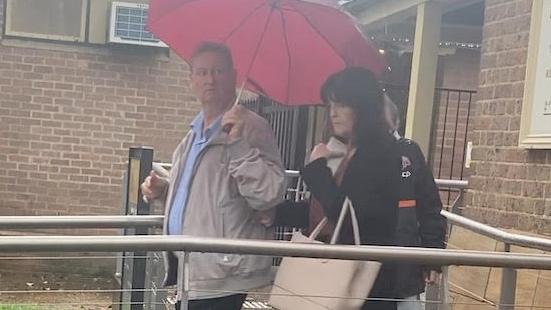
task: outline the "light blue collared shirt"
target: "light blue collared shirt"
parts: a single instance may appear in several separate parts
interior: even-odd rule
[[[221,128],[222,116],[216,119],[211,126],[204,131],[204,117],[203,112],[200,112],[191,124],[191,129],[193,132],[193,140],[183,168],[176,186],[177,189],[173,200],[169,215],[168,228],[169,235],[178,235],[182,234],[183,225],[190,185],[193,180],[193,172],[201,154],[209,144]]]

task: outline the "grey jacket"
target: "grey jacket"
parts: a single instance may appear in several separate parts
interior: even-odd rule
[[[272,130],[267,122],[256,114],[247,110],[244,119],[243,137],[229,144],[227,134],[221,131],[201,154],[194,168],[194,174],[190,185],[183,226],[182,235],[219,238],[258,239],[273,239],[273,229],[260,223],[259,216],[272,216],[272,208],[283,200],[286,187],[284,169]],[[240,291],[268,285],[272,281],[271,266],[271,257],[230,254],[202,253],[192,253],[189,260],[190,272],[190,290],[189,297],[193,299],[223,296],[223,293],[212,291]],[[167,231],[168,217],[177,185],[176,181],[183,167],[194,136],[191,130],[177,147],[173,155],[171,171],[167,189],[161,198],[165,204],[165,235]],[[165,259],[166,269],[165,284],[170,285],[175,284],[176,277],[177,259],[182,259],[182,253],[167,253]],[[178,276],[182,276],[182,270],[178,270]]]

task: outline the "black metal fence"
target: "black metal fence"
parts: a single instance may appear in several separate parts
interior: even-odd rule
[[[284,164],[287,169],[298,169],[303,165],[306,151],[306,139],[308,128],[308,107],[291,107],[281,105],[263,96],[259,96],[258,98],[245,101],[242,104],[267,119],[274,131]]]
[[[451,179],[462,180],[467,178],[469,174],[465,167],[465,161],[467,153],[467,144],[470,138],[470,134],[469,125],[472,112],[473,102],[476,92],[472,90],[466,90],[443,88],[438,88],[435,94],[435,111],[433,119],[433,130],[431,140],[431,159],[430,163],[435,177],[439,179]],[[447,191],[442,198],[449,204],[451,200],[455,199],[454,195]]]

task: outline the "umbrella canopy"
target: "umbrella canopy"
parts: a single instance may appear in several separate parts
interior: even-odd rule
[[[152,0],[150,7],[149,29],[184,59],[189,60],[200,42],[208,41],[224,43],[232,50],[235,66],[238,72],[238,81],[254,92],[263,94],[281,103],[291,105],[312,104],[320,102],[319,89],[329,75],[348,66],[364,66],[379,75],[387,67],[378,52],[361,34],[349,16],[334,7],[298,0]]]

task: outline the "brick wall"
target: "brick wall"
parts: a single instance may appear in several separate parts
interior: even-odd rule
[[[478,86],[478,76],[480,61],[480,51],[475,49],[457,49],[453,55],[445,56],[441,56],[441,60],[439,61],[439,65],[442,66],[442,83],[441,87],[445,88],[460,89],[476,90]]]
[[[169,161],[172,151],[182,137],[199,106],[189,94],[188,85],[189,72],[186,64],[174,56],[168,57],[166,52],[148,48],[132,47],[90,47],[5,39],[0,43],[0,196],[0,215],[67,214],[117,214],[121,205],[121,181],[126,165],[129,147],[144,145],[154,146],[156,160]]]
[[[491,224],[503,227],[513,227],[523,230],[541,233],[551,233],[549,218],[551,214],[551,152],[544,150],[527,151],[518,147],[519,130],[522,105],[532,0],[507,0],[505,1],[486,1],[485,20],[478,101],[476,105],[473,127],[473,175],[470,179],[471,190],[467,196],[467,214]]]

